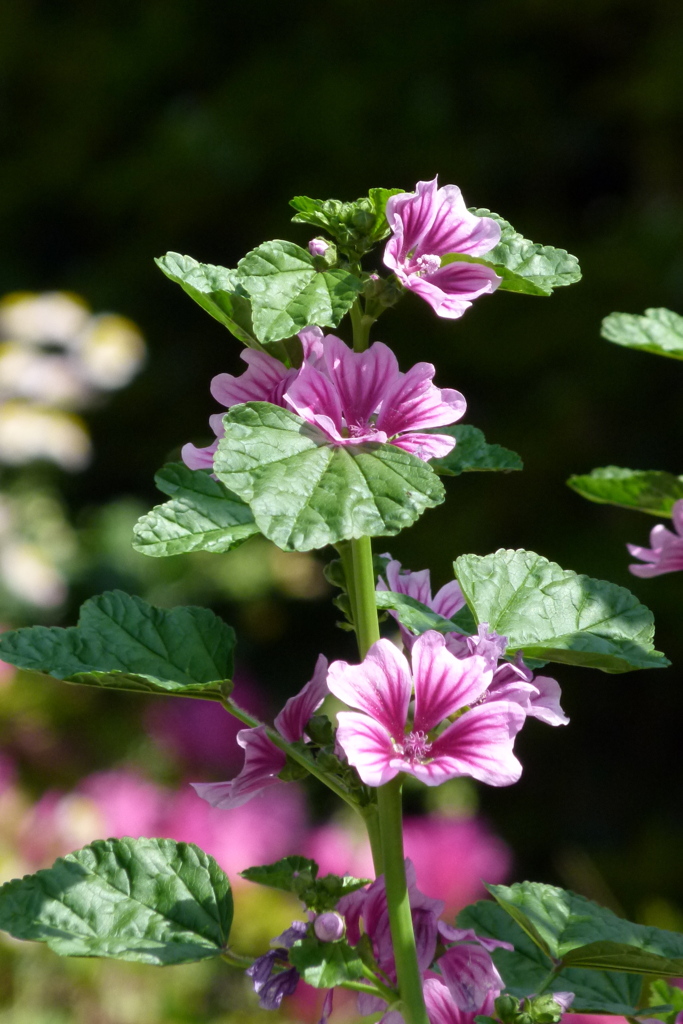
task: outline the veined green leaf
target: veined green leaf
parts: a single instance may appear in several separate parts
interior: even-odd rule
[[[359,879],[349,875],[340,876],[330,873],[318,879],[318,864],[314,861],[298,855],[292,855],[272,864],[252,867],[241,872],[241,876],[249,881],[295,894],[307,907],[318,913],[334,909],[341,898],[369,884],[370,879]]]
[[[122,839],[99,840],[55,862],[52,867],[7,883],[0,889],[0,927],[16,938],[43,942],[61,956],[102,957],[160,965],[187,963],[221,955],[226,948],[234,911],[229,880],[214,860],[196,846],[167,839]]]
[[[514,950],[496,949],[492,952],[493,959],[504,980],[507,992],[518,997],[526,997],[546,983],[550,972],[556,965],[502,907],[490,901],[480,901],[463,909],[458,916],[458,928],[473,928],[477,935],[503,940],[512,943]],[[596,971],[569,967],[562,970],[549,984],[548,992],[572,991],[576,994],[571,1011],[587,1013],[607,1013],[628,1016],[634,1016],[644,1011],[637,1009],[641,991],[641,979],[638,975],[618,972]]]
[[[141,553],[155,557],[167,556],[196,551],[219,553],[227,552],[259,531],[249,506],[231,492],[207,470],[191,470],[181,462],[165,465],[157,474],[155,480],[159,489],[172,496],[171,500],[154,508],[140,519],[134,529],[133,547]]]
[[[605,503],[633,509],[664,517],[671,517],[674,503],[683,498],[683,476],[678,476],[662,471],[641,471],[610,466],[594,469],[590,474],[570,476],[566,484],[585,498],[598,503]]]
[[[683,970],[683,935],[662,929],[636,924],[619,917],[607,908],[572,892],[541,883],[522,882],[511,886],[491,885],[487,887],[499,904],[527,933],[548,956],[561,961],[569,967],[597,970],[619,971],[660,976],[679,976]]]
[[[238,281],[237,271],[217,266],[199,263],[191,257],[171,252],[155,260],[156,264],[171,281],[180,285],[189,296],[221,323],[236,337],[247,346],[260,349],[261,345],[254,334],[249,297]]]
[[[520,651],[526,657],[596,668],[611,673],[625,672],[633,669],[664,667],[670,662],[653,647],[654,625],[652,613],[625,588],[574,573],[532,552],[502,549],[488,556],[462,555],[454,564],[456,577],[477,623],[488,622],[489,628],[508,638],[508,655]]]
[[[181,607],[167,610],[154,607],[139,598],[120,591],[111,591],[88,600],[82,606],[78,625],[69,628],[36,626],[10,631],[0,635],[0,658],[14,665],[68,682],[102,687],[221,700],[231,692],[233,667],[234,631],[207,608]]]
[[[380,241],[387,237],[390,232],[385,213],[387,201],[391,195],[401,194],[402,189],[371,188],[367,197],[362,197],[354,202],[342,202],[338,200],[318,200],[303,196],[294,197],[289,204],[298,212],[292,219],[294,223],[306,223],[328,232],[340,248],[351,260],[356,261]]]
[[[345,981],[357,980],[363,976],[363,963],[358,949],[350,946],[345,940],[334,942],[321,942],[313,936],[307,936],[295,942],[289,953],[289,960],[299,972],[306,983],[319,988],[333,988]]]
[[[496,444],[487,444],[483,432],[472,426],[460,424],[449,426],[433,428],[432,433],[449,435],[456,438],[456,445],[448,455],[442,458],[433,459],[429,462],[438,474],[450,476],[457,476],[464,472],[479,471],[500,471],[507,472],[523,469],[522,459],[514,452]]]
[[[251,299],[254,330],[261,343],[269,343],[288,338],[309,325],[336,327],[350,308],[364,285],[361,279],[342,267],[320,269],[314,257],[306,250],[289,241],[275,240],[263,244],[246,255],[238,264],[238,282]]]
[[[628,348],[683,360],[683,316],[665,308],[651,308],[646,310],[644,316],[622,313],[612,313],[602,321],[601,334],[603,338]]]
[[[499,243],[483,257],[473,257],[458,253],[452,253],[442,257],[442,265],[457,261],[476,263],[491,267],[503,280],[498,288],[525,294],[547,296],[556,288],[576,283],[582,277],[577,258],[562,249],[536,244],[524,238],[503,218],[485,208],[480,209],[472,208],[471,212],[478,216],[485,216],[496,220],[501,228],[501,238]]]
[[[424,510],[444,500],[444,487],[429,465],[391,444],[330,445],[321,433],[288,410],[267,403],[257,402],[232,407],[225,416],[225,437],[220,441],[213,468],[219,479],[251,507],[256,524],[263,534],[284,550],[305,551],[361,536],[391,536],[416,520]]]

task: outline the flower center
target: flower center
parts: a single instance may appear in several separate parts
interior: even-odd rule
[[[423,764],[427,759],[433,743],[427,741],[427,735],[424,731],[418,730],[409,733],[397,747],[400,753],[408,760],[412,763],[418,762]]]
[[[429,276],[441,268],[441,258],[437,255],[421,255],[416,261],[416,268],[415,272],[420,276]]]

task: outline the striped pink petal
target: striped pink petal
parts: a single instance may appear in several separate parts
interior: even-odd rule
[[[418,638],[412,647],[412,659],[415,690],[415,707],[414,730],[428,733],[453,713],[474,702],[485,692],[492,679],[492,671],[488,669],[483,658],[475,655],[468,658],[458,659],[447,650],[445,636],[431,629]]]
[[[315,712],[321,705],[328,693],[327,684],[327,675],[328,665],[327,658],[321,654],[317,660],[313,676],[297,695],[289,699],[282,710],[276,717],[274,721],[275,726],[282,736],[289,742],[295,742],[302,739],[307,724]]]
[[[254,728],[242,730],[237,734],[237,742],[245,749],[245,763],[239,774],[232,781],[217,783],[196,783],[191,784],[199,796],[212,806],[223,809],[233,809],[245,803],[259,792],[279,782],[278,775],[285,765],[287,756],[268,739],[265,725]]]
[[[474,707],[448,727],[432,744],[431,755],[434,760],[426,767],[432,770],[432,777],[439,780],[428,783],[433,785],[452,777],[469,776],[490,785],[503,786],[517,782],[523,769],[513,752],[514,738],[523,725],[526,715],[517,704],[501,701],[495,701]]]
[[[361,779],[367,785],[375,787],[383,785],[395,777],[401,768],[401,763],[396,761],[391,737],[385,728],[367,715],[354,712],[341,712],[337,714],[338,726],[336,737],[350,764],[356,768]]]
[[[407,660],[389,640],[381,639],[371,646],[365,659],[360,665],[351,665],[342,661],[333,662],[330,667],[327,680],[329,690],[347,705],[363,711],[375,721],[383,726],[390,736],[397,738],[403,736],[412,692],[412,682]]]

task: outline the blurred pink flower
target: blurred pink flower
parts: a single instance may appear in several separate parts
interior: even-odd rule
[[[151,702],[146,717],[146,724],[156,744],[184,769],[197,769],[212,772],[219,769],[238,770],[242,761],[242,752],[237,743],[237,733],[243,727],[237,719],[226,713],[218,713],[213,702],[199,700],[179,701],[172,697]],[[240,675],[235,680],[240,706],[260,718],[265,712],[265,702],[254,683]]]
[[[631,555],[645,563],[641,565],[635,564],[629,565],[629,570],[636,576],[647,578],[683,569],[683,498],[674,504],[672,511],[673,526],[676,532],[674,533],[662,524],[656,525],[650,532],[651,549],[627,543],[627,549]]]
[[[456,818],[433,814],[421,816],[407,816],[404,821],[404,842],[406,855],[414,864],[418,886],[427,896],[444,900],[447,914],[453,914],[468,904],[486,896],[483,881],[493,884],[504,883],[509,876],[512,858],[509,848],[480,818]],[[304,854],[319,863],[321,873],[353,874],[357,877],[375,877],[368,841],[362,832],[331,823],[310,830],[306,838]]]
[[[229,876],[232,884],[239,884],[238,873],[248,867],[267,863],[298,852],[306,827],[306,813],[304,796],[299,787],[283,787],[276,791],[264,791],[249,803],[233,809],[228,813],[212,807],[198,798],[189,788],[184,788],[169,800],[157,825],[156,835],[196,844],[216,859]]]

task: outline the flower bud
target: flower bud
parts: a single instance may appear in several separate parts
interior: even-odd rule
[[[313,256],[323,256],[329,247],[330,243],[321,238],[315,238],[308,242],[309,253]]]
[[[501,995],[495,1001],[495,1011],[500,1020],[505,1024],[513,1024],[520,1010],[520,1003],[518,999],[510,995]]]
[[[345,930],[345,923],[343,917],[338,913],[334,911],[328,911],[317,916],[314,923],[314,930],[315,934],[320,941],[327,942],[333,942],[343,937]]]

